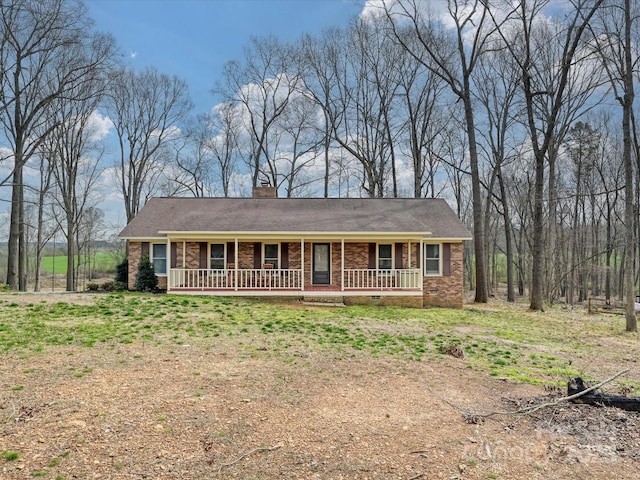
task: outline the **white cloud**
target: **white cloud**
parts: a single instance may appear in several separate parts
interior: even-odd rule
[[[90,133],[90,140],[95,142],[103,140],[110,132],[113,127],[113,123],[107,116],[103,116],[99,111],[93,111],[89,119],[89,126],[88,131],[92,133]]]
[[[362,10],[360,14],[360,19],[364,21],[377,20],[385,15],[385,8],[391,8],[398,2],[395,0],[366,0]]]

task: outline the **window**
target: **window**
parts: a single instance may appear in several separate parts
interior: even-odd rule
[[[378,269],[393,269],[392,245],[390,244],[378,244]]]
[[[152,244],[152,249],[151,262],[153,266],[154,271],[156,275],[167,275],[167,245],[163,243],[161,244]]]
[[[272,264],[274,269],[279,269],[279,244],[264,244],[264,264]]]
[[[225,267],[225,244],[210,244],[210,269],[215,270],[223,270]]]
[[[440,244],[425,244],[425,275],[440,275]]]

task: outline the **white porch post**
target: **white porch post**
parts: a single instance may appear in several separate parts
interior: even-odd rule
[[[301,240],[301,288],[303,292],[305,288],[305,277],[304,279],[305,271],[305,263],[304,246],[305,242],[303,237]]]
[[[182,268],[185,269],[186,269],[186,240],[183,240],[182,253]]]
[[[172,281],[171,262],[171,242],[170,238],[167,238],[167,267],[166,265],[167,273],[167,291],[170,291],[172,284],[171,286]]]
[[[344,250],[344,238],[342,238],[341,241],[341,291],[344,291],[345,275],[345,271]]]
[[[234,286],[235,286],[234,290],[238,292],[238,247],[239,245],[238,238],[233,239],[235,243],[234,262]]]
[[[420,251],[419,257],[420,261],[419,263],[420,273],[419,278],[421,279],[420,284],[420,290],[424,292],[424,264],[425,258],[424,260],[425,255],[424,246],[424,240],[425,239],[421,240],[419,245]]]
[[[411,241],[408,241],[408,261],[407,268],[411,269],[411,259],[412,261],[411,252],[411,245],[412,245]]]

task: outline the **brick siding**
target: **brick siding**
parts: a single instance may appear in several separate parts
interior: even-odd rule
[[[423,277],[423,282],[424,306],[462,308],[463,304],[463,247],[462,243],[452,243],[450,248],[451,260],[450,258],[451,271],[451,275],[447,276],[427,276]]]
[[[461,308],[463,304],[463,243],[450,243],[451,261],[451,276],[423,276],[423,296],[412,297],[377,296],[345,297],[345,303],[365,303],[382,305],[423,306],[432,306]],[[345,268],[366,269],[369,265],[369,243],[364,242],[344,243]],[[200,242],[176,242],[175,263],[177,268],[199,268],[200,258]],[[334,242],[329,244],[331,249],[331,280],[330,287],[341,290],[341,242]],[[128,288],[133,288],[142,250],[141,242],[130,241],[129,248]],[[238,242],[238,269],[254,269],[254,242]],[[304,285],[312,285],[312,266],[313,242],[304,242]],[[290,269],[299,269],[301,265],[301,242],[288,242],[288,260]],[[411,243],[411,268],[419,268],[420,253],[418,243]],[[408,268],[409,257],[406,244],[403,249],[403,268]],[[158,276],[160,288],[166,288],[167,276]],[[234,263],[234,258],[229,256],[226,263]]]

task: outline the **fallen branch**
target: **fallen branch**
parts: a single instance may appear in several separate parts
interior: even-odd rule
[[[597,406],[602,406],[613,407],[629,411],[640,411],[640,397],[629,397],[621,395],[610,394],[601,392],[592,391],[587,394],[572,400],[575,403],[585,404]],[[587,389],[582,378],[576,377],[568,383],[567,393],[571,395],[582,392]]]
[[[498,415],[510,416],[519,415],[528,415],[544,408],[557,406],[558,404],[576,399],[598,389],[629,371],[628,368],[617,373],[613,376],[593,386],[579,392],[575,394],[560,398],[552,402],[542,403],[544,404],[534,405],[511,411],[490,411],[486,413],[477,413],[466,410],[459,406],[454,404],[446,399],[432,393],[441,400],[453,408],[462,413],[466,421],[470,423],[480,423],[483,419]]]
[[[267,452],[274,451],[282,447],[282,445],[277,445],[270,447],[259,447],[245,453],[236,459],[230,462],[219,465],[219,469],[218,473],[225,467],[229,467],[241,461],[245,458],[255,453],[260,452]]]

